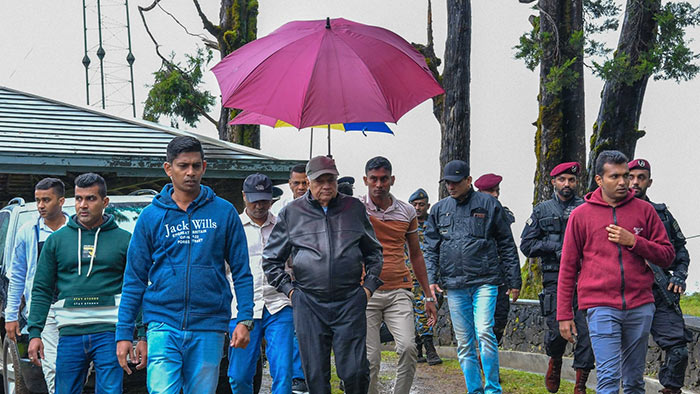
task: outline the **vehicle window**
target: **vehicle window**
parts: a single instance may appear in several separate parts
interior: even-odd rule
[[[105,213],[113,215],[120,228],[133,233],[137,218],[141,212],[150,203],[146,202],[122,202],[120,203],[112,203],[105,209]]]
[[[7,236],[10,219],[10,212],[4,211],[0,211],[0,265],[2,265],[4,257],[4,252]]]

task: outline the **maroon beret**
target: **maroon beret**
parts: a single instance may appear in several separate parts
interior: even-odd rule
[[[502,180],[502,176],[492,173],[488,173],[490,174],[485,174],[478,178],[473,184],[480,190],[489,190],[494,188],[499,185]]]
[[[577,175],[580,171],[580,164],[577,162],[566,162],[558,165],[553,168],[550,173],[550,176],[555,177],[559,175],[564,173],[568,173],[573,175]]]
[[[651,166],[649,162],[645,159],[638,158],[629,162],[628,165],[629,170],[638,169],[649,170],[647,171],[651,172]]]

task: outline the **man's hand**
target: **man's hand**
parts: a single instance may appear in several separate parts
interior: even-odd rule
[[[289,299],[293,306],[292,295],[294,293],[295,289],[293,289],[289,292],[288,297]]]
[[[371,291],[365,287],[363,287],[363,289],[365,292],[367,299],[367,301],[369,301],[372,295]]]
[[[685,290],[685,280],[681,278],[674,276],[673,275],[669,281],[669,283],[668,290],[674,292],[674,293],[683,294]],[[7,323],[6,326],[7,328]]]
[[[7,337],[12,341],[16,341],[17,337],[21,336],[21,333],[18,321],[10,321],[5,323],[5,328]]]
[[[575,338],[577,335],[577,330],[575,324],[573,320],[564,320],[559,322],[560,335],[566,340],[571,343],[575,343]]]
[[[44,346],[42,340],[39,338],[32,338],[29,344],[28,353],[30,362],[35,365],[41,367],[41,359],[45,359],[44,350]]]
[[[633,247],[636,241],[635,237],[632,233],[625,229],[619,226],[611,224],[606,227],[606,231],[608,232],[608,240],[615,243],[628,247]]]
[[[127,360],[127,354],[133,362],[137,360],[135,356],[133,346],[131,341],[127,340],[117,341],[117,347],[116,351],[119,364],[129,376],[132,372],[128,365]]]
[[[511,289],[507,290],[506,294],[511,295],[512,298],[512,302],[516,302],[518,300],[520,292],[520,289]]]
[[[230,343],[230,347],[245,349],[250,341],[250,333],[248,329],[244,324],[238,323],[234,329]]]
[[[438,284],[432,284],[431,283],[430,288],[434,295],[435,297],[437,294],[438,293],[443,293],[443,291]]]
[[[425,302],[424,304],[426,313],[428,318],[427,321],[427,325],[430,327],[434,326],[437,322],[437,311],[436,304],[433,300],[432,302]],[[433,298],[435,298],[434,295]]]
[[[148,347],[146,340],[139,340],[135,348],[134,353],[134,357],[131,362],[138,362],[135,369],[140,370],[146,368],[148,359],[147,361]]]

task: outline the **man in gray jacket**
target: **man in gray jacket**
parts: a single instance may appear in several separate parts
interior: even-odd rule
[[[433,206],[426,223],[424,253],[431,287],[434,292],[442,292],[441,286],[446,289],[451,319],[458,344],[457,352],[469,392],[499,394],[501,390],[499,379],[498,347],[493,329],[495,309],[499,284],[506,282],[513,300],[517,300],[521,283],[518,256],[506,214],[500,203],[493,196],[473,191],[467,162],[454,159],[445,166],[443,179],[450,195]],[[480,351],[485,381],[484,387],[476,351]]]
[[[365,345],[367,300],[382,283],[379,278],[382,268],[382,248],[376,237],[363,205],[360,200],[337,193],[337,171],[334,160],[319,155],[308,162],[306,172],[310,182],[310,189],[305,195],[292,201],[281,211],[263,252],[263,267],[269,283],[292,300],[295,327],[308,388],[311,394],[330,393],[330,353],[333,348],[338,375],[344,382],[346,394],[367,393],[369,382],[369,367]],[[285,262],[292,256],[292,268],[295,280],[285,271]]]

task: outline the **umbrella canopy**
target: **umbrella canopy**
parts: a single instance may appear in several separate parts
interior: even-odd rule
[[[264,125],[275,128],[284,127],[294,127],[294,126],[284,121],[267,116],[247,111],[243,111],[228,123],[232,125],[237,124],[255,124]],[[330,124],[330,129],[344,131],[379,132],[393,134],[393,131],[383,122],[357,122],[355,123],[340,123]],[[325,125],[319,125],[309,126],[312,128],[325,128],[329,126],[324,124]]]
[[[444,92],[429,70],[422,55],[407,42],[391,31],[339,18],[313,21],[299,21],[287,23],[267,36],[249,43],[230,54],[212,69],[220,85],[224,107],[238,108],[284,121],[298,128],[339,123],[382,122],[395,122],[408,111],[423,101]]]

